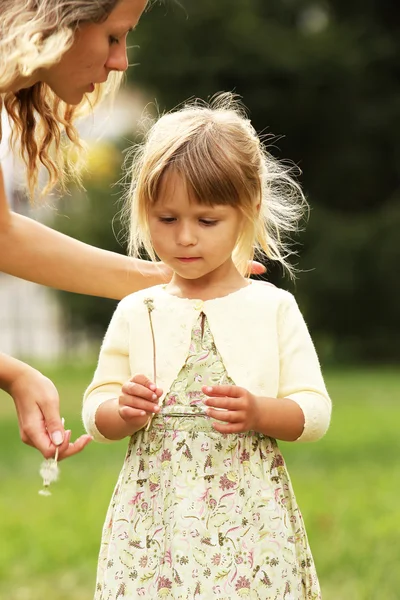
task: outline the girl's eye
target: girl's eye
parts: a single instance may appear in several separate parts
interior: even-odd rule
[[[110,45],[120,44],[119,43],[119,39],[113,36],[109,36],[109,41]]]
[[[208,226],[212,226],[216,225],[218,221],[217,220],[201,219],[200,220],[200,221],[203,225]]]
[[[164,223],[169,224],[175,221],[175,218],[171,217],[159,217],[160,222]]]

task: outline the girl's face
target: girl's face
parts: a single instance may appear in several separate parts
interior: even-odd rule
[[[235,278],[238,274],[232,259],[232,253],[236,245],[242,224],[242,217],[238,209],[228,205],[204,206],[189,197],[184,180],[176,173],[170,172],[162,182],[158,198],[155,204],[151,206],[148,215],[150,236],[155,252],[162,261],[173,269],[174,273],[172,282],[179,285],[184,279],[188,283],[197,285],[208,286],[225,282],[231,277]]]
[[[74,44],[63,56],[59,63],[41,71],[40,79],[49,85],[54,92],[60,99],[69,104],[75,105],[80,103],[84,95],[93,91],[95,83],[102,83],[106,81],[111,71],[125,71],[128,66],[126,40],[128,32],[136,26],[147,4],[147,0],[120,0],[105,22],[83,24],[76,33]]]

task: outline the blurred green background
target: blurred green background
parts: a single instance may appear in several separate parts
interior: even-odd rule
[[[334,416],[329,434],[317,444],[281,444],[304,520],[321,582],[324,600],[398,600],[400,585],[398,562],[400,550],[400,508],[397,498],[400,475],[400,439],[398,433],[400,406],[398,399],[398,374],[395,369],[335,369],[326,371],[326,381],[334,402]],[[38,452],[20,444],[13,405],[0,393],[0,451],[2,458],[0,469],[1,490],[0,503],[0,597],[9,600],[89,600],[93,595],[97,557],[105,512],[123,460],[126,441],[111,445],[91,444],[83,454],[61,463],[61,478],[52,487],[52,497],[39,497],[41,456]],[[45,370],[58,386],[63,402],[63,414],[75,437],[83,430],[79,417],[81,394],[91,377],[94,365],[71,365]]]
[[[386,0],[182,0],[156,2],[131,37],[132,51],[128,85],[164,111],[191,97],[209,98],[218,91],[234,91],[240,95],[258,132],[276,136],[269,150],[278,158],[290,159],[303,170],[301,181],[312,209],[306,231],[297,239],[299,276],[294,286],[269,264],[268,279],[295,293],[318,349],[334,407],[331,430],[320,443],[306,445],[282,444],[306,526],[322,585],[324,600],[399,600],[400,511],[397,500],[400,465],[399,417],[400,413],[399,337],[400,333],[399,235],[400,225],[400,149],[398,138],[400,119],[400,6]],[[1,495],[0,516],[0,597],[9,600],[80,600],[92,598],[98,548],[105,511],[123,458],[125,443],[108,446],[92,445],[81,455],[62,464],[62,475],[49,499],[38,496],[40,455],[20,443],[11,400],[3,394],[0,398]],[[113,143],[103,141],[92,148],[86,194],[74,193],[62,201],[52,220],[55,228],[100,247],[125,252],[118,215],[121,188],[110,185],[119,179],[124,149],[135,139],[133,135]],[[81,396],[93,373],[95,354],[84,359],[71,356],[65,364],[38,366],[58,385],[65,420],[76,436],[81,433],[80,408]],[[59,293],[67,329],[84,329],[101,338],[116,302]]]

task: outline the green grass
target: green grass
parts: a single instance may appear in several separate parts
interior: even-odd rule
[[[392,370],[360,370],[329,372],[325,378],[334,403],[332,426],[326,437],[316,444],[281,444],[303,514],[322,586],[324,600],[397,600],[400,596],[400,571],[397,566],[400,553],[400,507],[397,498],[400,476],[400,438],[398,431],[400,420],[400,377]],[[125,451],[125,442],[109,446],[91,444],[82,455],[61,463],[61,479],[53,487],[53,495],[47,499],[38,495],[41,482],[38,472],[41,461],[40,454],[20,442],[11,398],[0,393],[0,474],[1,488],[0,511],[0,597],[9,600],[88,600],[92,597],[100,533],[106,509]],[[80,406],[82,392],[92,376],[93,368],[88,366],[45,369],[58,387],[62,401],[62,413],[76,437],[81,433]]]

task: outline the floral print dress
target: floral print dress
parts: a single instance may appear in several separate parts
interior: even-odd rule
[[[252,600],[317,600],[321,598],[319,586],[301,515],[298,508],[284,461],[275,440],[255,432],[224,435],[213,430],[211,420],[204,413],[201,386],[234,383],[228,376],[215,344],[205,316],[202,312],[192,332],[189,355],[165,399],[161,413],[154,417],[148,430],[142,429],[132,436],[124,463],[111,501],[103,531],[99,561],[95,600],[135,599],[140,598],[178,600],[231,600],[245,598]]]

